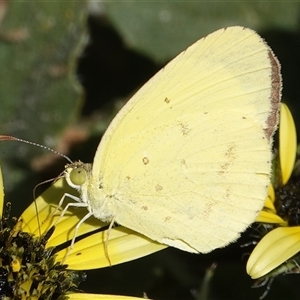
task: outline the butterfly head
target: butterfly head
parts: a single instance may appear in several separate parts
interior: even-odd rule
[[[69,185],[70,186],[80,192],[81,191],[83,186],[88,182],[88,178],[91,171],[91,165],[89,164],[85,164],[80,161],[74,163],[66,165],[64,173],[65,175],[66,180]]]

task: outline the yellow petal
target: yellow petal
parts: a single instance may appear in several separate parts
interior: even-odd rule
[[[86,215],[87,212],[85,208],[81,208],[79,209],[85,212],[79,212],[75,215],[70,213],[64,217],[60,219],[60,221],[56,224],[54,233],[48,241],[47,243],[47,247],[57,246],[70,240],[73,240],[76,226],[84,215]],[[76,238],[80,237],[82,235],[96,230],[102,227],[108,225],[95,218],[91,217],[90,219],[81,224],[77,231]]]
[[[274,204],[275,198],[275,193],[274,188],[272,184],[269,184],[268,189],[268,197],[270,201]],[[275,209],[274,205],[273,204],[272,209]]]
[[[283,263],[294,255],[300,251],[300,225],[295,227],[280,227],[273,230],[263,237],[261,241],[257,245],[254,249],[249,258],[247,264],[246,269],[248,274],[254,279],[261,277],[268,273]]]
[[[293,118],[291,113],[287,106],[283,102],[281,105],[280,117],[279,134],[279,146],[280,164],[282,180],[283,186],[288,180],[293,170],[294,165],[295,161],[297,144],[296,130]]]
[[[166,248],[167,246],[155,242],[129,229],[121,227],[111,229],[108,242],[108,254],[112,265],[115,265],[142,257]],[[76,242],[74,248],[63,263],[68,264],[70,269],[77,270],[83,270],[100,268],[110,266],[109,262],[105,255],[105,245],[107,237],[107,231],[103,231]],[[55,261],[60,261],[66,257],[67,249],[58,252],[58,255]]]
[[[268,208],[268,209],[276,211],[275,210],[274,204],[275,198],[275,192],[272,184],[269,184],[268,189],[268,196],[265,202],[264,207]]]
[[[4,190],[3,179],[1,167],[0,168],[0,218],[2,218],[3,209],[4,201]]]
[[[282,218],[275,213],[271,211],[271,212],[263,210],[262,210],[256,218],[256,222],[264,223],[279,224],[282,226],[287,226],[287,222],[282,219]]]
[[[67,294],[68,298],[74,300],[94,299],[103,300],[114,300],[112,299],[119,300],[133,300],[138,299],[145,300],[145,298],[134,297],[126,296],[107,295],[88,294],[83,294],[85,293],[79,294],[80,293],[75,293],[73,294]]]

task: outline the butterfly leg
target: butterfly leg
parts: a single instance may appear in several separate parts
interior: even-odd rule
[[[59,203],[53,214],[60,208],[62,207],[64,201],[67,197],[77,202],[73,203],[68,203],[65,207],[60,214],[59,218],[56,221],[54,225],[55,226],[65,214],[70,207],[88,207],[88,204],[82,202],[81,198],[78,197],[68,193],[65,193],[59,202]]]
[[[111,230],[114,224],[115,219],[113,216],[113,219],[112,219],[108,228],[106,237],[105,246],[105,255],[108,261],[110,266],[112,265],[111,262],[110,257],[109,259],[108,248],[108,243]]]
[[[61,263],[63,264],[64,262],[67,258],[74,246],[75,242],[78,232],[79,229],[82,224],[83,223],[94,214],[91,212],[90,212],[87,214],[77,223],[70,246],[64,258]],[[82,205],[86,203],[70,203],[65,207],[68,208],[73,206],[74,207],[85,207],[86,205],[84,206]]]
[[[67,197],[77,202],[73,203],[68,203],[65,207],[60,214],[60,215],[53,225],[55,227],[66,213],[69,208],[72,207],[88,208],[89,204],[82,202],[81,198],[78,197],[68,193],[65,193],[62,197],[58,204],[57,208],[55,210],[51,215],[53,216],[56,211],[60,208],[62,207],[63,203]],[[93,215],[90,211],[89,213],[84,216],[76,225],[71,244],[62,262],[62,265],[70,253],[74,246],[78,231],[83,222]]]
[[[67,197],[68,198],[69,198],[77,202],[79,202],[74,204],[78,204],[81,202],[81,198],[78,197],[68,193],[65,193],[60,200],[56,208],[55,209],[47,218],[52,218],[57,211],[61,208],[62,208],[63,203]],[[62,211],[60,214],[59,218],[56,220],[53,226],[57,226],[56,225],[61,219],[65,214],[68,209],[69,206],[67,205]],[[82,206],[80,205],[76,205],[82,207],[87,207],[87,205]],[[43,224],[46,220],[42,223]]]

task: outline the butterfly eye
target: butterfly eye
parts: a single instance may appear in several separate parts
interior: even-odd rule
[[[84,184],[86,180],[86,171],[81,167],[73,169],[70,173],[70,179],[73,184],[78,186]]]

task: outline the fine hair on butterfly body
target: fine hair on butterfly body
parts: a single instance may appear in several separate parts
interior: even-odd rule
[[[219,30],[198,41],[176,57],[142,87],[125,105],[110,124],[99,145],[92,165],[79,162],[67,165],[65,171],[67,183],[79,191],[80,199],[74,205],[86,206],[89,212],[85,219],[92,215],[106,222],[116,222],[161,243],[194,253],[206,253],[235,241],[245,229],[253,223],[267,196],[267,187],[270,182],[273,134],[277,128],[281,94],[281,82],[280,65],[272,51],[260,36],[251,29],[236,26]]]

